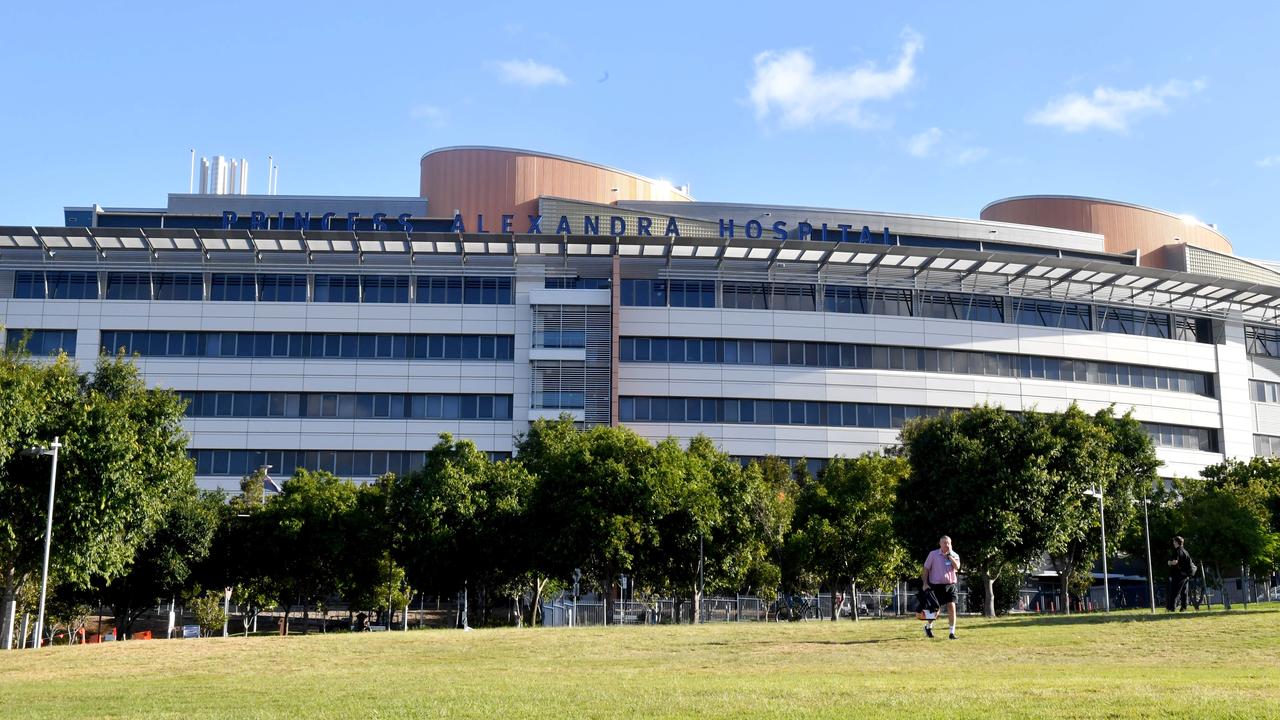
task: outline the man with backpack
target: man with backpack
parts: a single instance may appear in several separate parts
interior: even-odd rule
[[[927,593],[931,590],[939,605],[938,615],[943,607],[947,610],[949,619],[949,639],[955,640],[956,614],[956,593],[957,573],[960,568],[959,556],[953,551],[950,537],[943,535],[939,541],[939,548],[930,552],[923,566],[922,577],[923,591]],[[927,619],[924,631],[927,637],[932,638],[932,619]]]
[[[1196,574],[1196,566],[1184,546],[1184,539],[1180,536],[1174,536],[1173,541],[1173,552],[1170,559],[1167,563],[1169,570],[1168,590],[1166,604],[1167,611],[1172,612],[1180,601],[1180,611],[1187,611],[1187,587],[1189,580]]]

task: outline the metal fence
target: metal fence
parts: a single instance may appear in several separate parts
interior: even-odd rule
[[[917,608],[915,594],[901,590],[893,592],[863,592],[840,595],[836,604],[831,594],[786,596],[772,601],[753,596],[705,597],[700,606],[700,622],[759,622],[831,620],[833,603],[837,607],[838,619],[852,619],[855,606],[859,618],[898,617],[914,613]],[[542,625],[550,627],[620,625],[662,625],[692,622],[693,608],[691,601],[660,598],[612,602],[606,622],[606,606],[600,602],[573,601],[562,597],[541,604]],[[958,603],[963,612],[966,600],[965,593],[959,593]]]

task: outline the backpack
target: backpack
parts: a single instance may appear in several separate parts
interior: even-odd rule
[[[916,614],[917,619],[922,620],[931,620],[935,619],[941,606],[935,594],[932,589],[920,591],[917,596],[919,609]]]
[[[1194,578],[1197,574],[1199,569],[1197,565],[1188,553],[1189,569],[1189,576]]]

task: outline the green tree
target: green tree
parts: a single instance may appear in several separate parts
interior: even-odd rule
[[[397,479],[391,486],[390,508],[395,530],[395,553],[407,572],[408,581],[417,587],[442,592],[459,591],[475,569],[476,539],[479,534],[478,521],[481,499],[479,495],[488,459],[471,441],[456,441],[447,433],[442,433],[438,443],[428,451],[423,468]]]
[[[722,519],[721,499],[716,490],[713,472],[735,472],[739,470],[719,464],[714,446],[704,437],[700,436],[691,443],[687,453],[676,438],[668,438],[654,447],[653,460],[642,480],[646,485],[641,502],[649,506],[648,516],[653,522],[637,522],[636,527],[640,534],[633,574],[647,578],[650,585],[678,599],[691,598],[691,623],[700,620],[703,587],[708,575],[717,582],[712,567],[719,569],[723,563],[706,563],[708,554],[725,555],[714,534]]]
[[[1178,517],[1187,546],[1206,569],[1206,575],[1214,586],[1223,589],[1223,578],[1234,572],[1252,567],[1272,567],[1280,555],[1280,535],[1270,531],[1267,510],[1256,494],[1239,485],[1217,484],[1198,479],[1178,481],[1177,488],[1182,496]]]
[[[763,487],[754,510],[758,522],[765,530],[765,555],[757,565],[757,570],[749,583],[757,595],[768,600],[776,599],[778,589],[794,590],[803,585],[799,581],[803,568],[789,554],[786,541],[791,532],[800,486],[790,467],[777,456],[766,456],[757,462],[753,461],[748,467],[748,475],[758,474]]]
[[[1047,521],[1051,527],[1048,552],[1059,578],[1059,603],[1064,612],[1070,612],[1072,590],[1083,586],[1086,592],[1092,580],[1091,570],[1101,551],[1101,516],[1096,496],[1088,496],[1085,492],[1102,492],[1111,550],[1122,546],[1126,535],[1136,527],[1133,522],[1141,499],[1149,494],[1158,463],[1149,437],[1132,415],[1117,417],[1111,407],[1092,417],[1084,413],[1073,403],[1065,412],[1041,416],[1059,443],[1048,459],[1052,496],[1057,500],[1046,505]]]
[[[576,567],[605,594],[607,615],[613,613],[611,587],[620,573],[634,568],[636,555],[647,538],[652,538],[649,483],[645,480],[654,461],[654,448],[644,439],[625,427],[596,427],[580,432],[566,416],[557,421],[536,420],[518,443],[519,459],[538,478],[531,502],[532,515],[544,532],[538,561],[544,575],[566,579]]]
[[[186,603],[194,615],[203,637],[211,637],[220,631],[227,620],[227,615],[223,608],[224,598],[223,593],[215,590],[210,590],[206,592],[196,592]]]
[[[113,609],[117,628],[126,634],[131,633],[134,623],[149,608],[154,607],[156,599],[182,595],[192,580],[197,566],[207,558],[222,512],[224,497],[219,493],[198,494],[193,487],[190,492],[176,497],[158,528],[137,551],[127,572],[107,583],[100,595]]]
[[[92,373],[82,375],[67,357],[35,362],[19,349],[6,349],[0,357],[0,482],[0,576],[5,587],[5,610],[25,582],[38,581],[42,556],[48,486],[49,458],[25,456],[21,450],[50,442],[56,436],[61,438],[51,558],[51,576],[79,588],[88,587],[97,577],[108,582],[127,571],[135,553],[162,520],[173,496],[194,486],[194,468],[186,453],[186,436],[182,429],[183,401],[171,391],[147,389],[134,364],[124,356],[101,356]]]
[[[911,469],[898,491],[896,526],[907,547],[920,553],[933,546],[942,533],[952,537],[966,573],[985,583],[986,616],[995,616],[993,583],[1006,569],[1026,566],[1045,552],[1053,528],[1046,521],[1046,505],[1059,499],[1050,495],[1052,484],[1046,457],[1055,450],[1055,441],[1045,422],[1034,420],[1034,413],[1011,414],[1000,407],[984,406],[911,421],[901,431],[901,450]]]
[[[833,594],[846,584],[875,588],[884,587],[897,577],[906,560],[906,553],[898,539],[892,522],[898,487],[908,474],[907,462],[901,458],[868,453],[855,458],[834,457],[812,484],[802,490],[798,500],[791,539],[808,570],[827,582]],[[832,621],[837,620],[838,612],[832,612]],[[856,600],[852,605],[857,620]]]
[[[287,625],[289,604],[302,603],[305,633],[311,605],[339,592],[342,587],[351,538],[351,519],[356,506],[357,488],[352,481],[339,478],[327,472],[298,469],[282,488],[282,492],[267,502],[261,511],[250,514],[247,535],[260,542],[258,552],[268,555],[270,566],[262,570],[262,577],[269,580],[280,603],[286,608],[285,619]]]

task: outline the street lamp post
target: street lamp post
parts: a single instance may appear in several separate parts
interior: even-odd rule
[[[37,448],[32,450],[37,454],[52,456],[49,483],[49,495],[46,519],[45,541],[43,554],[42,577],[37,619],[34,628],[34,642],[33,649],[41,648],[45,613],[52,527],[56,482],[56,472],[59,450],[62,446],[57,436],[47,448]]]
[[[1153,615],[1156,611],[1154,589],[1154,583],[1148,512],[1148,508],[1150,501],[1149,497],[1144,496],[1142,501],[1144,514],[1144,537],[1146,545],[1147,555],[1148,577],[1150,610]]]
[[[1110,607],[1109,582],[1109,575],[1107,563],[1107,549],[1105,529],[1105,511],[1104,496],[1101,491],[1091,489],[1085,492],[1085,494],[1092,497],[1097,497],[1099,501],[1102,548],[1102,556],[1104,587],[1104,611],[1109,613]]]

